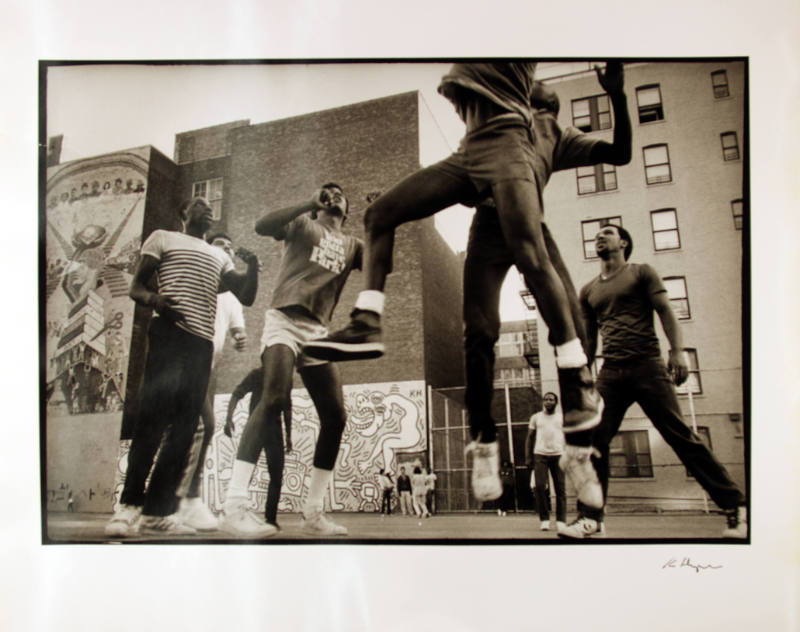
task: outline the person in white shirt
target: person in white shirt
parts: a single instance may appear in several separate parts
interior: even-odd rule
[[[556,494],[556,518],[558,527],[565,527],[567,507],[564,472],[559,466],[559,460],[564,451],[563,415],[557,408],[558,398],[555,393],[549,392],[543,396],[543,410],[531,416],[525,445],[526,465],[534,468],[536,502],[540,520],[541,531],[547,531],[550,527],[548,488],[548,471],[552,477]]]

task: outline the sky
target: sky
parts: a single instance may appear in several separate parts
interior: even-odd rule
[[[61,163],[150,144],[172,159],[176,133],[243,119],[256,124],[418,89],[435,125],[422,132],[433,136],[425,145],[441,148],[440,155],[421,156],[424,165],[444,157],[456,148],[465,129],[451,104],[436,92],[440,79],[450,66],[441,63],[269,64],[225,63],[176,65],[130,64],[50,66],[47,75],[47,136],[64,135]],[[455,207],[439,213],[436,218],[437,227],[454,251],[465,251],[471,209]],[[501,298],[502,320],[517,320],[530,317],[518,295],[522,285],[518,274],[513,269],[507,278]]]

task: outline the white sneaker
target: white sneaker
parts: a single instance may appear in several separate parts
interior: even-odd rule
[[[179,514],[183,523],[192,527],[199,531],[212,531],[218,529],[218,519],[198,496],[193,498],[184,498],[180,504]]]
[[[549,522],[541,522],[540,526],[540,530],[543,531],[548,531],[550,530],[550,526]]]
[[[489,443],[481,443],[473,440],[465,449],[465,454],[472,452],[473,458],[471,482],[475,499],[482,502],[495,500],[502,496],[502,485],[499,475],[499,447],[496,441]]]
[[[605,537],[605,532],[604,523],[584,516],[581,516],[567,526],[563,523],[559,523],[558,534],[561,537],[565,537],[579,539],[586,538],[592,536],[601,537]]]
[[[574,486],[579,501],[591,508],[599,509],[603,507],[603,492],[597,474],[591,461],[593,447],[582,447],[567,445],[564,452],[559,461],[559,465]]]
[[[303,518],[301,524],[302,530],[309,534],[322,535],[339,535],[343,536],[348,535],[348,531],[346,527],[337,524],[328,519],[325,515],[321,508],[307,513],[303,512]]]
[[[723,532],[722,537],[727,538],[746,539],[748,536],[747,509],[743,504],[735,510],[728,512],[727,516],[728,526]]]
[[[556,525],[557,529],[557,531],[561,531],[561,530],[566,528],[567,524],[563,521],[557,521]]]
[[[160,516],[142,515],[140,531],[142,534],[153,535],[171,536],[184,535],[197,535],[197,530],[183,523],[177,513],[167,516]]]
[[[127,537],[136,534],[139,529],[139,524],[142,508],[136,506],[121,504],[119,508],[114,514],[104,528],[105,535],[113,537]]]
[[[218,528],[225,532],[238,537],[253,538],[264,538],[272,536],[276,534],[278,530],[275,526],[261,521],[256,515],[249,510],[247,500],[244,499],[238,502],[230,502],[230,498],[225,507],[222,516],[218,523]]]

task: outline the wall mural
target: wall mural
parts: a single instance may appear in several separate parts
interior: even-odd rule
[[[45,246],[46,250],[45,290],[46,298],[46,355],[47,385],[45,395],[49,413],[70,415],[121,410],[125,391],[134,305],[128,297],[128,289],[139,255],[145,202],[147,163],[141,156],[122,154],[71,163],[48,170]]]
[[[332,481],[325,503],[327,511],[370,512],[379,510],[381,493],[377,478],[378,469],[385,468],[396,474],[401,460],[413,453],[421,453],[427,449],[425,384],[421,381],[344,386],[345,404],[348,416]],[[285,456],[284,474],[279,511],[299,512],[309,483],[314,449],[319,430],[319,419],[306,389],[293,389],[292,435],[293,451]],[[247,419],[249,394],[238,403],[234,413],[235,431],[232,439],[223,434],[223,428],[230,394],[215,397],[216,431],[207,453],[200,493],[214,512],[221,511],[226,495],[237,447]],[[263,513],[269,479],[265,458],[262,452],[251,480],[249,493],[252,509]],[[118,475],[114,499],[115,510],[124,480],[129,442],[121,442]]]

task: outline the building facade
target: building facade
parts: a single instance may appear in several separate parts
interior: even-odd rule
[[[694,426],[739,483],[745,486],[744,359],[747,349],[743,324],[746,217],[746,62],[728,61],[634,63],[625,65],[625,88],[633,130],[633,157],[629,165],[616,168],[610,165],[576,169],[554,174],[544,194],[545,216],[578,289],[599,273],[599,261],[593,250],[593,237],[604,223],[619,223],[631,233],[634,243],[631,261],[651,264],[662,277],[681,326],[691,372],[690,380],[678,390],[685,421]],[[612,448],[610,504],[635,503],[663,508],[701,507],[704,495],[637,405],[629,411]],[[609,101],[587,64],[565,68],[554,65],[541,69],[553,76],[545,82],[558,93],[561,105],[559,122],[611,142],[614,123]],[[539,332],[543,390],[557,390],[554,359],[544,325]],[[657,327],[664,357],[669,347],[658,323]]]

